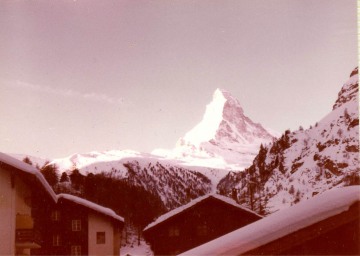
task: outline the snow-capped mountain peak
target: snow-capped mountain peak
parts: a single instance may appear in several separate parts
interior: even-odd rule
[[[216,89],[213,95],[212,101],[207,106],[202,121],[191,130],[182,138],[178,142],[177,146],[184,146],[188,145],[197,147],[201,147],[201,143],[208,142],[212,144],[233,148],[232,144],[259,144],[265,141],[272,139],[272,135],[259,124],[255,123],[245,115],[239,101],[228,92],[222,89]]]
[[[240,104],[236,99],[232,97],[230,93],[222,89],[216,89],[213,95],[212,101],[206,106],[206,110],[204,115],[202,121],[191,130],[185,134],[183,138],[179,140],[178,144],[181,145],[187,142],[188,143],[195,146],[199,146],[203,142],[209,141],[216,138],[218,130],[224,120],[230,121],[235,118],[243,115],[243,110],[240,105]]]
[[[157,150],[152,153],[172,158],[182,159],[192,163],[192,165],[207,166],[216,168],[241,170],[250,165],[257,152],[261,143],[266,144],[272,142],[273,135],[259,124],[253,122],[250,118],[246,116],[240,102],[227,91],[223,89],[216,89],[213,95],[212,100],[206,107],[205,113],[201,121],[183,137],[179,139],[174,150],[171,151]]]

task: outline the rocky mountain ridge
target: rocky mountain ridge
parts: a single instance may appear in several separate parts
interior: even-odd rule
[[[281,137],[267,146],[262,145],[252,165],[243,172],[231,172],[217,185],[220,193],[233,197],[241,203],[264,214],[273,212],[286,207],[335,187],[340,187],[359,183],[359,129],[358,76],[356,68],[339,93],[332,111],[320,121],[307,129],[301,127],[296,131],[287,130]]]
[[[240,203],[263,214],[268,214],[335,187],[359,183],[359,162],[358,158],[359,146],[358,79],[357,69],[355,69],[341,90],[331,112],[317,123],[305,130],[302,126],[296,131],[287,130],[277,139],[259,124],[255,123],[245,115],[240,103],[226,91],[217,89],[211,102],[207,107],[202,121],[177,142],[176,149],[168,151],[159,150],[149,154],[126,150],[115,150],[103,152],[92,152],[85,154],[75,154],[65,158],[53,160],[50,164],[55,164],[60,171],[69,173],[76,168],[84,175],[91,173],[111,173],[114,178],[123,180],[132,185],[141,187],[156,194],[160,197],[167,209],[171,209],[181,205],[192,199],[204,194],[217,191],[235,199]]]
[[[187,202],[191,199],[210,192],[215,192],[217,183],[232,169],[241,170],[250,164],[256,154],[261,143],[270,142],[274,137],[259,124],[254,123],[250,118],[246,116],[240,104],[230,93],[223,90],[217,89],[214,93],[213,100],[207,107],[202,121],[178,141],[176,149],[169,154],[149,154],[128,150],[114,150],[102,152],[95,151],[83,154],[75,154],[64,158],[52,160],[48,165],[56,165],[60,173],[66,172],[70,175],[73,169],[77,169],[82,175],[102,173],[110,173],[114,178],[125,180],[130,184],[141,187],[158,195],[162,200],[167,209],[171,209]]]

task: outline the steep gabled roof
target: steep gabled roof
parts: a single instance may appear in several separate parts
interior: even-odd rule
[[[148,230],[169,219],[187,210],[201,202],[209,198],[214,198],[223,202],[250,213],[260,217],[262,218],[262,216],[238,204],[233,200],[227,197],[216,194],[209,194],[195,199],[186,204],[166,213],[165,214],[158,217],[155,221],[151,223],[146,227],[145,227],[144,231]]]
[[[360,201],[360,186],[352,186],[339,189],[333,189],[306,201],[298,203],[297,205],[287,208],[246,226],[200,246],[186,252],[180,255],[239,255],[260,247],[283,237],[297,231],[349,210],[353,204]]]
[[[34,176],[36,179],[54,201],[56,203],[57,199],[56,195],[53,190],[39,170],[32,166],[10,156],[6,154],[0,152],[0,166],[2,165],[9,166],[16,169],[17,171],[29,174]]]
[[[112,218],[123,223],[124,223],[124,218],[116,214],[112,209],[108,208],[102,206],[92,202],[85,199],[79,198],[79,197],[68,194],[58,194],[57,196],[58,202],[60,199],[64,199],[72,202],[76,204],[81,205],[97,212]]]
[[[28,174],[33,175],[35,178],[42,186],[45,190],[51,197],[56,204],[62,198],[73,202],[91,209],[105,215],[123,223],[124,221],[123,217],[116,214],[112,209],[104,207],[89,201],[72,195],[66,194],[62,194],[56,195],[55,193],[44,177],[39,170],[32,166],[10,156],[6,154],[0,152],[0,168],[2,165],[14,168],[17,171]]]

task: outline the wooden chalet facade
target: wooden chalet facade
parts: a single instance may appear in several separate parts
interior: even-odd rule
[[[41,248],[43,235],[43,231],[46,227],[42,221],[39,214],[42,210],[44,205],[50,206],[54,206],[57,199],[55,194],[40,172],[34,167],[5,154],[0,153],[0,255],[29,255],[33,254],[34,250]]]
[[[36,253],[43,255],[119,255],[120,251],[120,246],[121,234],[124,223],[123,218],[117,215],[110,209],[101,206],[84,199],[74,196],[66,194],[61,194],[56,196],[58,197],[57,204],[49,209],[44,219],[48,228],[45,237],[44,246]]]
[[[360,186],[351,186],[338,189],[333,189],[320,195],[291,207],[280,211],[273,214],[245,227],[223,236],[208,243],[183,253],[182,255],[360,255]]]
[[[262,218],[261,216],[247,209],[240,206],[236,202],[229,198],[218,195],[208,195],[192,201],[188,204],[167,213],[161,216],[154,222],[150,224],[144,229],[143,234],[145,238],[150,244],[155,255],[172,255],[180,253],[216,238],[234,230],[247,225]]]
[[[119,255],[120,249],[121,232],[124,225],[124,219],[112,210],[78,197],[65,194],[56,195],[39,170],[30,165],[0,152],[0,255]]]

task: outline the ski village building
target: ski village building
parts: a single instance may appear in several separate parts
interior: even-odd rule
[[[41,248],[41,234],[42,224],[41,219],[37,218],[38,214],[41,209],[41,205],[55,205],[57,198],[54,192],[40,172],[31,166],[15,159],[4,154],[0,153],[0,255],[29,255],[31,249]]]
[[[275,213],[256,222],[232,232],[184,253],[182,255],[360,255],[360,224],[359,220],[360,216],[360,186],[350,186],[339,189],[335,188],[311,199],[299,203],[293,206]]]
[[[155,255],[172,255],[180,253],[195,247],[239,228],[247,225],[262,218],[261,216],[239,205],[230,198],[213,194],[198,198],[185,205],[171,211],[161,216],[154,222],[150,224],[144,229],[143,234],[145,238],[150,244]]]
[[[0,255],[119,255],[121,232],[125,221],[112,210],[75,196],[64,194],[56,195],[43,176],[37,169],[5,154],[0,153]]]
[[[40,253],[44,255],[119,255],[121,238],[121,232],[124,225],[124,219],[116,214],[113,210],[101,206],[84,199],[68,194],[59,194],[57,197],[57,203],[44,217],[44,221],[49,228],[44,231],[44,245]]]

